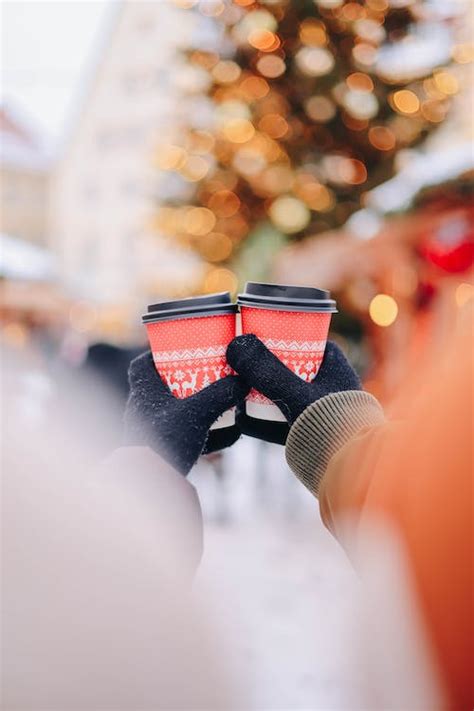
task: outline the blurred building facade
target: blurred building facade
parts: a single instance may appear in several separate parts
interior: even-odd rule
[[[125,1],[113,5],[105,38],[74,123],[52,177],[50,212],[51,245],[58,258],[58,267],[65,290],[71,297],[93,305],[99,322],[98,330],[103,334],[120,339],[150,298],[172,294],[182,282],[191,283],[199,266],[199,259],[161,240],[154,227],[153,217],[159,197],[159,173],[156,162],[160,144],[175,122],[176,89],[175,85],[176,57],[182,35],[186,30],[186,13],[180,13],[172,2]]]
[[[37,131],[24,117],[11,107],[7,105],[0,107],[0,232],[11,236],[44,245],[47,240],[47,212],[49,181],[49,159],[44,144]]]

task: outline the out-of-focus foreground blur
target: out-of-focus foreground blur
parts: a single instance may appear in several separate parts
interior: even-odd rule
[[[469,0],[183,0],[9,1],[2,8],[2,94],[0,110],[0,336],[2,344],[3,436],[6,471],[40,475],[54,458],[48,492],[40,491],[42,515],[64,527],[74,507],[58,470],[63,463],[68,481],[85,474],[93,455],[103,458],[119,444],[129,361],[147,346],[141,318],[148,304],[163,299],[229,290],[235,295],[248,279],[329,288],[339,306],[329,336],[341,346],[371,392],[390,410],[403,383],[451,338],[460,310],[474,298],[472,279],[474,252],[472,189],[473,15]],[[201,461],[190,476],[200,495],[205,521],[205,551],[200,573],[204,612],[193,613],[204,629],[202,657],[186,678],[201,679],[203,691],[192,685],[180,700],[182,709],[202,697],[202,708],[234,706],[242,708],[345,708],[366,696],[345,652],[356,585],[351,566],[320,522],[316,502],[290,474],[279,447],[244,438],[222,455]],[[133,551],[126,549],[127,575],[114,569],[114,544],[101,538],[98,509],[84,545],[111,553],[113,573],[122,583],[136,574]],[[104,651],[114,648],[113,612],[104,624]],[[129,694],[123,708],[133,708],[134,691],[115,679],[117,698]],[[20,522],[35,500],[15,501],[11,516],[22,510]],[[74,691],[76,707],[93,711],[89,697]],[[173,644],[171,667],[177,672],[183,640]],[[68,437],[82,456],[68,467]],[[153,608],[146,579],[142,581],[147,612]],[[29,462],[27,454],[39,443],[40,461]],[[122,509],[112,501],[114,527]],[[76,543],[87,531],[79,526],[72,535]],[[220,680],[206,676],[207,659]],[[87,634],[77,642],[87,657]],[[68,689],[57,707],[69,708]]]

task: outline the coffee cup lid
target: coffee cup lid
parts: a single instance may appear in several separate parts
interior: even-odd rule
[[[247,282],[244,292],[238,295],[237,303],[242,306],[289,311],[320,312],[337,313],[336,302],[332,299],[329,291],[312,287],[252,282]]]
[[[223,314],[236,312],[236,305],[232,303],[230,292],[222,292],[218,293],[167,301],[163,301],[152,304],[147,307],[147,314],[142,316],[142,322],[146,323],[167,320],[174,320],[180,318],[189,318]]]

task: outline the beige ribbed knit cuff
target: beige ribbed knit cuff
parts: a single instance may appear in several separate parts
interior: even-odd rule
[[[346,442],[364,428],[380,424],[384,421],[383,411],[377,400],[367,392],[354,390],[334,393],[324,397],[307,407],[291,427],[286,444],[286,457],[289,467],[308,489],[317,497],[320,484],[331,458]]]

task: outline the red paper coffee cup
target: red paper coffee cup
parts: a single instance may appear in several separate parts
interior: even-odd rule
[[[244,293],[238,295],[238,303],[240,307],[242,334],[253,333],[289,368],[306,382],[310,382],[315,378],[323,358],[332,314],[337,311],[335,301],[331,299],[328,291],[317,288],[248,282]],[[280,410],[269,400],[256,390],[252,390],[247,397],[246,406],[246,413],[249,417],[282,422],[286,421]]]
[[[229,292],[224,293],[158,303],[148,307],[148,313],[141,318],[146,327],[151,350],[156,369],[175,397],[186,398],[232,372],[226,360],[226,348],[235,335],[235,320],[236,306],[232,304]],[[229,410],[217,420],[211,429],[229,426],[235,423],[235,413]]]

